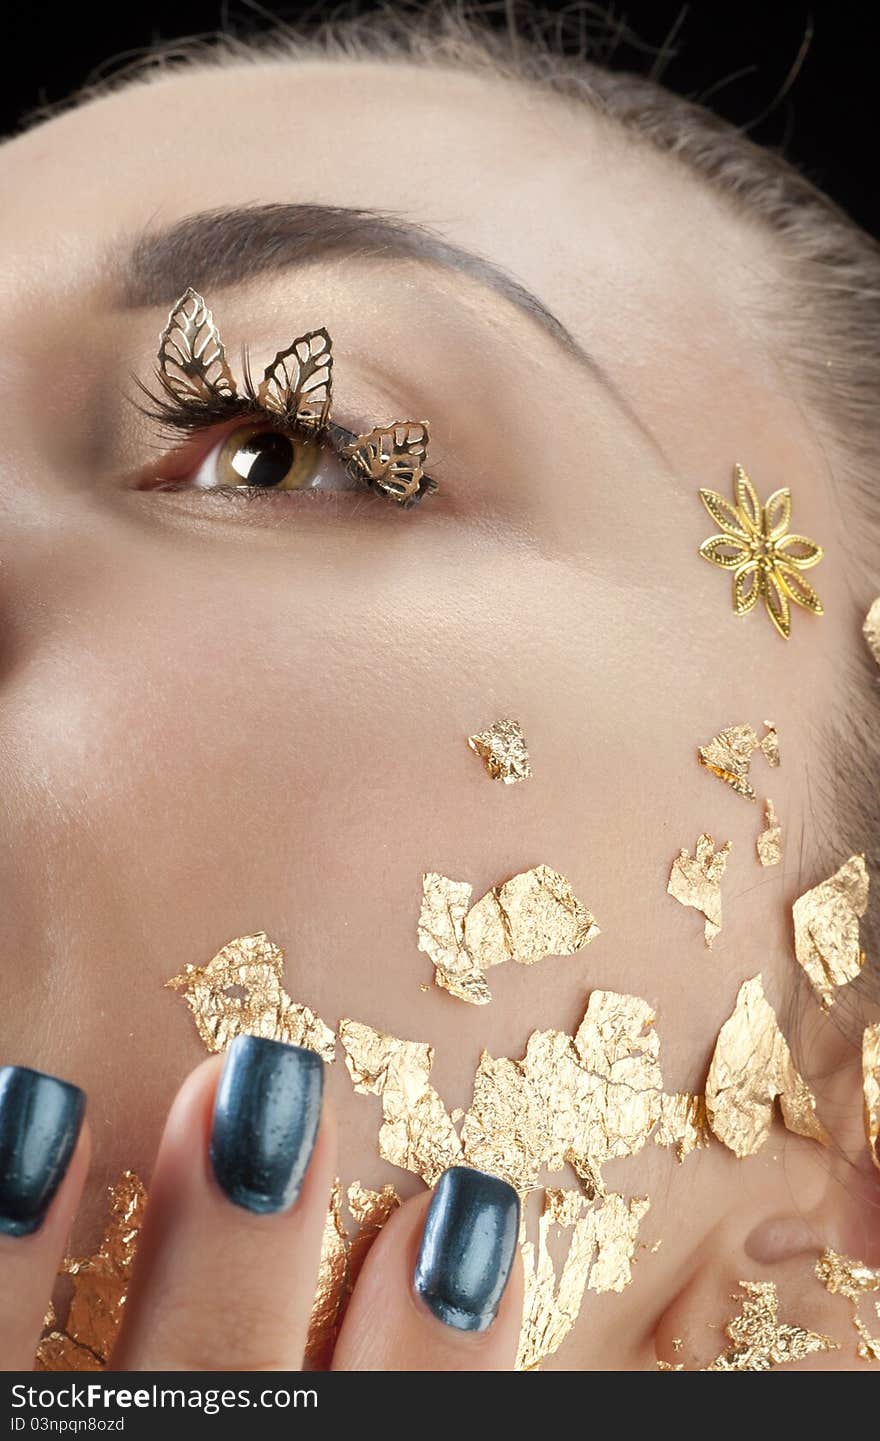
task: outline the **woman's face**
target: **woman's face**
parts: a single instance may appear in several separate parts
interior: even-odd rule
[[[180,76],[71,111],[0,149],[2,316],[2,788],[4,793],[2,1058],[59,1072],[86,1088],[97,1149],[83,1237],[95,1238],[106,1182],[127,1165],[147,1175],[168,1101],[203,1051],[186,1007],[163,983],[235,937],[262,929],[286,951],[285,987],[334,1026],[345,1016],[436,1047],[433,1078],[448,1107],[467,1107],[480,1051],[519,1057],[533,1027],[574,1029],[595,987],[643,996],[656,1010],[666,1090],[701,1090],[715,1039],[745,978],[762,971],[769,999],[781,1005],[794,980],[789,911],[820,820],[805,785],[849,622],[838,520],[821,450],[757,315],[779,266],[768,243],[670,162],[640,151],[600,118],[479,77],[367,66],[282,63]],[[256,376],[298,334],[325,325],[334,341],[335,419],[354,431],[396,419],[428,419],[438,494],[411,511],[353,495],[273,496],[256,505],[134,487],[178,442],[162,441],[128,400],[150,376],[169,309],[188,284],[206,295],[235,369],[245,340]],[[592,1303],[558,1364],[633,1365],[710,1238],[725,1238],[719,1297],[756,1269],[744,1247],[759,1223],[819,1206],[828,1183],[809,1146],[778,1133],[756,1159],[739,1163],[718,1144],[684,1163],[654,1145],[606,1171],[609,1186],[652,1199],[636,1281],[624,1294]],[[493,971],[491,1005],[472,1007],[437,989],[415,938],[423,870],[470,881],[475,894],[541,862],[560,870],[596,916],[603,935],[578,955]],[[698,487],[730,493],[734,461],[744,463],[761,495],[791,485],[796,529],[823,542],[823,621],[798,612],[786,644],[761,613],[733,615],[728,578],[697,555],[710,529]],[[558,318],[591,362],[476,267],[394,254],[344,255],[301,206],[373,208],[425,226],[512,276]],[[775,721],[784,763],[766,782],[786,829],[788,862],[764,872],[754,854],[762,814],[696,764],[696,749],[725,725]],[[185,256],[155,246],[149,275],[136,286],[127,256],[134,241],[206,211],[269,204],[286,207],[274,269],[254,223],[240,269],[217,242]],[[731,844],[721,936],[706,950],[701,917],[665,894],[671,861],[703,831]],[[418,1183],[377,1159],[378,1101],[354,1095],[340,1057],[327,1077],[341,1114],[343,1176],[411,1191]],[[519,719],[531,748],[533,779],[510,788],[490,780],[465,739],[506,714]],[[183,442],[177,473],[195,473],[217,435]]]

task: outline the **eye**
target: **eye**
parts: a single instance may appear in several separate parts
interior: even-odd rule
[[[355,478],[348,475],[330,447],[313,439],[254,422],[239,427],[224,436],[204,458],[189,480],[179,477],[174,488],[209,490],[354,490],[362,489]]]

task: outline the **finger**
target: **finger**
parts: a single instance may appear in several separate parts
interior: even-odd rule
[[[515,1364],[522,1309],[522,1269],[518,1253],[519,1199],[515,1190],[498,1178],[470,1168],[454,1166],[442,1175],[432,1196],[422,1196],[407,1203],[394,1213],[372,1246],[353,1293],[333,1356],[333,1370],[445,1371],[512,1370]]]
[[[314,1051],[244,1034],[233,1041],[225,1057],[208,1060],[188,1078],[172,1106],[159,1151],[122,1332],[110,1361],[115,1370],[295,1370],[301,1367],[333,1171],[335,1144],[331,1115],[322,1115],[323,1063]]]
[[[0,1370],[31,1370],[36,1347],[88,1169],[89,1139],[82,1127],[86,1096],[76,1087],[54,1077],[23,1067],[0,1067]]]

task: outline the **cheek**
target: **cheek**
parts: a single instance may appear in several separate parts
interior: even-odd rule
[[[672,645],[652,648],[620,607],[618,585],[465,528],[402,546],[345,531],[258,547],[180,540],[122,545],[56,562],[46,583],[41,634],[7,678],[3,725],[4,781],[11,827],[3,870],[5,952],[14,958],[6,1047],[28,1063],[57,1069],[59,1053],[89,1093],[102,1156],[94,1187],[129,1164],[147,1176],[165,1111],[183,1076],[204,1054],[186,1005],[164,986],[188,964],[204,964],[231,938],[264,929],[285,951],[284,987],[335,1029],[345,1016],[436,1047],[433,1081],[448,1107],[468,1106],[480,1051],[517,1058],[535,1026],[575,1030],[596,987],[642,995],[657,1009],[665,1059],[672,1031],[686,1048],[664,1077],[669,1089],[700,1085],[690,1070],[731,1009],[723,987],[707,987],[699,918],[664,897],[670,858],[705,827],[713,783],[693,764],[694,741],[735,716],[708,715],[691,730],[681,715],[699,681],[671,661]],[[470,1007],[436,990],[416,933],[424,869],[472,883],[475,897],[513,874],[543,862],[560,870],[598,919],[603,937],[577,956],[499,968],[489,1007]],[[331,1073],[351,1178],[408,1189],[409,1177],[376,1164],[379,1102],[353,1095],[339,1052]],[[505,714],[521,721],[532,752],[534,779],[512,788],[490,780],[466,738]],[[743,806],[739,829],[749,845],[753,818]]]
[[[46,610],[52,626],[8,680],[5,712],[6,784],[17,844],[8,851],[7,892],[18,899],[9,942],[18,945],[25,924],[34,960],[21,986],[51,985],[96,1024],[108,1004],[122,1026],[136,1001],[160,1032],[175,1008],[162,984],[187,963],[202,963],[233,936],[263,928],[288,951],[288,988],[333,1023],[346,1013],[400,1034],[437,1041],[454,1034],[458,1065],[437,1058],[467,1102],[462,1049],[517,1055],[534,1023],[575,1027],[591,986],[630,991],[656,1004],[697,918],[663,902],[670,858],[703,829],[708,780],[693,763],[694,735],[682,719],[682,690],[693,684],[646,644],[619,609],[614,586],[502,540],[436,533],[402,545],[331,527],[326,536],[293,537],[289,552],[183,541],[131,544],[54,566]],[[541,862],[559,869],[598,918],[604,938],[580,957],[509,969],[494,988],[503,1005],[475,1009],[419,990],[433,975],[415,936],[423,869],[471,882],[475,893]],[[490,780],[465,738],[505,713],[520,719],[532,751],[534,779],[512,788]],[[684,972],[673,993],[699,1034],[701,1006]],[[660,973],[646,952],[645,936],[669,950]],[[550,1002],[535,1020],[535,983]]]

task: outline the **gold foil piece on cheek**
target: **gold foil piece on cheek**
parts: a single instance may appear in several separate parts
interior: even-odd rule
[[[475,1078],[472,1104],[465,1114],[461,1129],[461,1140],[466,1161],[475,1167],[497,1175],[522,1192],[534,1189],[543,1166],[555,1151],[553,1119],[542,1104],[539,1090],[534,1088],[522,1062],[502,1057],[494,1058],[483,1051]],[[570,1038],[561,1037],[563,1045],[570,1045]]]
[[[492,998],[484,974],[490,967],[512,960],[527,966],[550,955],[571,955],[597,937],[599,930],[590,912],[577,899],[568,881],[547,865],[517,875],[486,893],[469,911],[471,886],[430,872],[423,875],[423,897],[418,929],[418,948],[428,954],[435,967],[435,983],[471,1004],[486,1004]]]
[[[858,1355],[863,1359],[870,1361],[880,1361],[880,1337],[872,1336],[867,1327],[860,1317],[854,1317],[854,1326],[860,1337],[860,1343],[857,1349]],[[875,1303],[876,1318],[880,1321],[880,1303]]]
[[[531,777],[530,759],[526,742],[518,721],[504,718],[497,721],[486,731],[468,737],[468,746],[484,760],[489,776],[501,780],[508,785]]]
[[[876,662],[880,666],[880,596],[872,603],[863,625],[863,632],[868,646]]]
[[[854,854],[832,877],[803,894],[793,905],[795,953],[798,961],[806,973],[823,1008],[827,1010],[834,1002],[837,988],[850,982],[858,976],[865,961],[865,953],[860,949],[859,919],[867,911],[869,880],[864,854]]]
[[[353,1288],[369,1249],[394,1210],[400,1206],[402,1200],[392,1185],[386,1183],[380,1192],[364,1188],[359,1181],[348,1187],[347,1197],[349,1210],[359,1229],[351,1240],[349,1263],[349,1288]]]
[[[782,827],[776,814],[773,801],[769,797],[765,801],[765,828],[756,839],[756,848],[759,860],[762,866],[767,867],[780,863],[782,856]]]
[[[338,1178],[334,1183],[324,1228],[315,1297],[310,1317],[305,1353],[306,1368],[313,1370],[328,1370],[347,1304],[369,1249],[391,1212],[400,1205],[400,1198],[389,1184],[381,1192],[369,1191],[358,1182],[352,1183],[347,1192],[348,1210],[357,1227],[354,1234],[349,1233],[342,1215],[341,1184]]]
[[[719,1032],[706,1083],[706,1108],[710,1127],[717,1138],[740,1158],[755,1154],[765,1142],[771,1129],[774,1100],[779,1097],[783,1121],[789,1130],[827,1146],[829,1138],[815,1111],[815,1099],[794,1065],[788,1045],[779,1028],[775,1014],[764,995],[760,974],[741,985],[734,1012]]]
[[[436,984],[471,1004],[486,1004],[492,998],[484,974],[490,968],[510,960],[527,966],[548,957],[575,954],[601,934],[592,914],[578,899],[566,878],[545,864],[519,874],[493,888],[468,909],[472,889],[466,882],[454,881],[436,873],[423,874],[423,897],[418,926],[418,946],[433,960]]]
[[[764,724],[767,734],[761,740],[751,725],[745,724],[732,726],[720,732],[705,746],[698,748],[698,759],[701,764],[726,783],[737,793],[748,799],[755,800],[756,794],[750,779],[751,758],[756,750],[760,750],[772,767],[780,764],[778,737],[774,723],[765,720]]]
[[[594,1212],[597,1250],[597,1256],[589,1275],[588,1288],[597,1293],[622,1291],[632,1280],[632,1265],[636,1246],[638,1227],[650,1208],[650,1200],[646,1197],[633,1198],[628,1201],[618,1194],[609,1194]]]
[[[265,931],[231,940],[203,967],[187,965],[182,973],[166,982],[166,986],[182,994],[192,1012],[199,1035],[209,1052],[223,1052],[236,1035],[244,1033],[290,1043],[316,1051],[328,1063],[335,1057],[335,1037],[333,1032],[308,1006],[293,1002],[282,986],[284,959],[281,949],[269,941]]]
[[[779,1303],[776,1285],[771,1282],[740,1281],[739,1286],[746,1294],[740,1314],[724,1327],[732,1345],[708,1365],[700,1369],[704,1371],[766,1371],[780,1365],[794,1363],[813,1353],[840,1349],[839,1344],[827,1336],[815,1333],[803,1327],[780,1323],[778,1317]]]
[[[315,1297],[310,1317],[305,1353],[306,1368],[313,1370],[328,1370],[347,1304],[369,1249],[391,1212],[400,1205],[400,1198],[389,1184],[381,1192],[369,1191],[357,1181],[348,1187],[348,1210],[357,1227],[353,1235],[347,1230],[342,1213],[340,1180],[334,1182],[324,1228]]]
[[[674,1148],[679,1162],[683,1162],[687,1155],[710,1144],[711,1136],[704,1096],[686,1093],[665,1095],[660,1098],[660,1115],[654,1135],[655,1143],[661,1146]]]
[[[56,1327],[38,1343],[34,1368],[46,1371],[90,1371],[102,1369],[108,1361],[120,1326],[146,1203],[146,1190],[134,1172],[126,1171],[110,1189],[110,1218],[99,1247],[90,1258],[65,1258],[60,1271],[72,1278],[72,1294],[63,1328],[50,1321]]]
[[[345,1063],[357,1092],[382,1097],[383,1123],[379,1133],[379,1153],[382,1158],[418,1175],[431,1187],[447,1167],[463,1162],[461,1142],[443,1102],[429,1081],[434,1055],[432,1047],[424,1043],[403,1040],[381,1033],[362,1023],[347,1019],[340,1021],[339,1038],[345,1052]]]
[[[668,893],[683,905],[697,909],[705,916],[704,938],[707,946],[711,946],[722,925],[722,908],[720,884],[731,849],[731,841],[727,842],[717,853],[714,849],[714,839],[707,833],[703,833],[698,839],[694,858],[683,847],[673,863],[667,889]]]
[[[472,895],[472,885],[429,872],[422,876],[423,893],[418,925],[418,949],[426,953],[434,966],[436,984],[456,996],[473,1004],[487,1004],[492,998],[482,970],[466,949],[464,941],[464,922]]]
[[[839,1294],[852,1303],[852,1323],[860,1338],[857,1353],[863,1360],[874,1361],[880,1360],[880,1338],[872,1336],[859,1314],[859,1306],[863,1296],[880,1290],[880,1269],[873,1269],[864,1263],[827,1248],[816,1263],[815,1274],[830,1294]],[[875,1303],[875,1313],[880,1320],[880,1303]]]
[[[310,1316],[305,1351],[305,1363],[308,1369],[321,1370],[328,1368],[339,1330],[346,1289],[350,1240],[343,1222],[341,1207],[341,1185],[338,1179],[334,1183],[323,1231],[315,1294]]]
[[[865,1132],[872,1160],[875,1166],[880,1170],[880,1153],[877,1148],[880,1137],[880,1022],[864,1028],[862,1040],[862,1064]]]
[[[475,1079],[473,1102],[462,1122],[461,1139],[467,1163],[494,1172],[522,1191],[534,1188],[543,1165],[555,1172],[570,1162],[590,1193],[603,1194],[601,1167],[608,1160],[635,1154],[645,1143],[661,1112],[662,1077],[658,1061],[659,1039],[653,1028],[654,1014],[646,1002],[636,997],[598,990],[591,993],[585,1016],[574,1038],[561,1031],[533,1032],[522,1059],[493,1058],[484,1052]]]
[[[581,1192],[546,1189],[539,1221],[537,1245],[529,1240],[521,1248],[524,1269],[525,1295],[516,1370],[536,1370],[543,1359],[557,1351],[576,1323],[587,1288],[596,1292],[619,1291],[631,1280],[631,1269],[638,1223],[650,1207],[646,1197],[628,1201],[616,1193],[591,1206]],[[558,1278],[549,1246],[551,1227],[571,1233]]]

